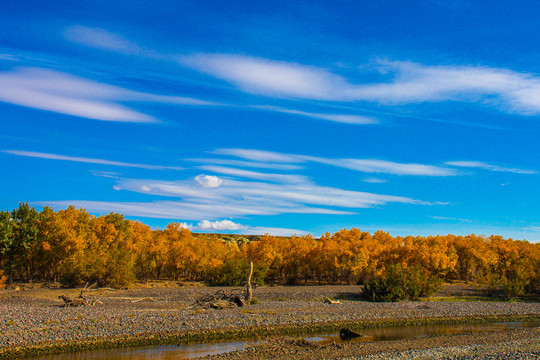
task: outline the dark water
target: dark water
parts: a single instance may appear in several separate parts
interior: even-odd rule
[[[243,348],[251,344],[261,341],[234,341],[214,343],[170,345],[166,346],[154,346],[118,349],[101,350],[55,355],[51,355],[35,358],[41,360],[115,360],[119,359],[132,360],[148,360],[152,359],[161,360],[184,359],[192,358],[227,352]],[[410,326],[367,329],[358,330],[351,328],[362,336],[349,340],[341,340],[338,333],[331,333],[313,334],[302,336],[307,340],[323,344],[334,341],[338,343],[345,342],[368,342],[432,336],[433,335],[458,334],[485,331],[498,331],[510,329],[540,327],[540,321],[524,321],[522,322],[515,322],[480,324],[442,325]]]

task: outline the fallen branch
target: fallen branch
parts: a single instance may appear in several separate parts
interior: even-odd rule
[[[59,298],[63,300],[64,303],[60,306],[65,307],[73,307],[84,306],[86,305],[86,301],[83,299],[72,299],[65,295],[60,295]]]
[[[242,295],[244,295],[243,291],[238,289],[234,289],[228,295],[224,290],[220,289],[214,294],[208,294],[204,295],[197,300],[188,308],[199,307],[206,309],[220,309],[232,307],[240,307],[245,305],[245,301]]]
[[[150,300],[151,302],[155,302],[155,300],[153,298],[149,297],[138,298],[134,298],[122,297],[124,298],[119,298],[123,300],[128,300],[132,303],[134,303],[146,300]]]
[[[330,298],[326,297],[325,297],[321,295],[321,296],[323,303],[330,304],[343,304],[338,300],[331,300]]]

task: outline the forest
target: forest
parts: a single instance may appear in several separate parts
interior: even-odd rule
[[[327,232],[318,238],[309,235],[288,237],[205,234],[194,233],[175,222],[171,222],[163,229],[153,229],[139,221],[132,221],[117,213],[95,216],[82,209],[71,206],[63,210],[55,211],[49,206],[40,211],[22,202],[16,210],[0,212],[0,286],[17,281],[42,281],[70,287],[97,282],[100,286],[125,287],[136,281],[142,281],[166,279],[176,281],[196,281],[211,285],[242,285],[251,258],[255,266],[254,280],[259,284],[364,284],[366,293],[374,300],[381,299],[380,289],[397,282],[415,297],[432,293],[444,282],[453,281],[481,284],[493,294],[503,293],[510,297],[536,292],[540,285],[540,244],[493,235],[489,236],[471,234],[464,236],[447,235],[394,237],[381,230],[371,233],[355,228],[341,230],[333,234]]]

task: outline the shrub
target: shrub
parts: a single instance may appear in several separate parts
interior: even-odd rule
[[[379,277],[366,281],[364,287],[362,295],[372,301],[389,301],[410,300],[431,295],[440,289],[442,285],[442,280],[436,276],[430,275],[427,270],[419,266],[414,266],[405,268],[399,264],[388,266],[385,272]]]
[[[518,268],[516,270],[504,275],[499,275],[496,273],[488,270],[485,275],[479,280],[486,285],[486,295],[491,296],[504,296],[509,299],[523,296],[529,293],[534,293],[534,279],[531,280],[531,276],[522,271],[522,269]]]

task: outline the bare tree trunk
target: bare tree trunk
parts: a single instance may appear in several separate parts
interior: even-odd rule
[[[245,299],[245,305],[248,306],[251,304],[253,290],[252,287],[251,280],[253,273],[253,262],[251,257],[250,256],[249,263],[249,272],[247,278],[246,288]]]

